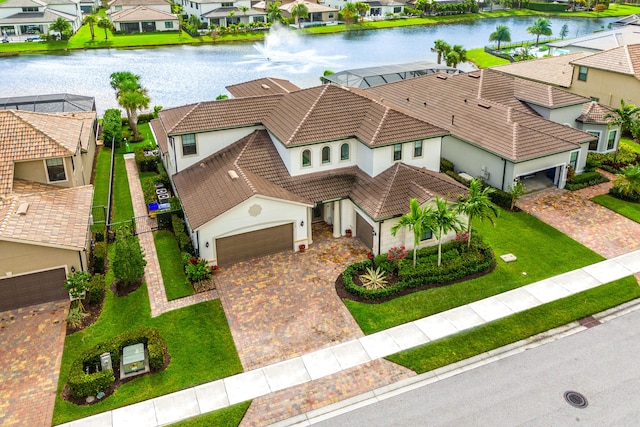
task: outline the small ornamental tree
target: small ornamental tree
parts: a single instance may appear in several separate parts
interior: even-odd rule
[[[513,186],[509,185],[509,193],[511,196],[511,204],[510,209],[512,212],[518,199],[523,195],[524,195],[526,189],[525,188],[521,181],[516,181]]]
[[[90,287],[90,280],[91,276],[88,272],[82,271],[76,271],[68,275],[64,285],[72,299],[73,300],[77,300],[78,307],[84,312],[84,308],[80,300],[85,297],[87,291]]]
[[[115,253],[112,267],[115,278],[121,281],[124,286],[128,286],[142,279],[144,275],[144,268],[146,264],[138,239],[125,232],[119,231],[115,244]]]

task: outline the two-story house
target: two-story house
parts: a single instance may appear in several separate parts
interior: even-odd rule
[[[0,34],[6,34],[10,36],[45,34],[49,33],[49,26],[59,18],[63,18],[65,21],[69,22],[74,33],[82,26],[83,15],[80,5],[79,0],[8,0],[0,5]]]
[[[177,0],[176,3],[180,4],[183,8],[183,13],[190,16],[193,15],[198,16],[202,22],[205,22],[211,26],[227,26],[241,23],[248,24],[252,22],[266,22],[266,12],[253,9],[251,0],[233,0],[229,1],[215,0]]]
[[[136,33],[159,31],[178,31],[180,27],[179,22],[179,17],[175,14],[171,13],[171,3],[166,0],[113,0],[109,2],[109,15],[116,31],[121,31],[129,34]]]
[[[90,248],[90,224],[93,188],[90,182],[95,149],[95,112],[74,112],[53,114],[8,110],[1,110],[0,115],[0,311],[69,297],[63,283],[68,273],[77,270],[86,270],[88,266],[87,252]]]

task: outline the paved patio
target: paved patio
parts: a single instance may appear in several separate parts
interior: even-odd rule
[[[69,304],[67,300],[26,307],[10,311],[0,312],[0,425],[5,427],[14,426],[51,426],[66,329],[65,321]]]
[[[254,369],[364,335],[336,294],[334,284],[336,279],[349,263],[366,258],[367,250],[357,238],[333,238],[329,226],[313,224],[313,244],[304,252],[285,252],[232,265],[216,274],[215,281],[243,367],[247,370]]]
[[[591,249],[606,258],[611,258],[640,249],[640,224],[626,218],[591,201],[592,196],[607,194],[613,183],[609,182],[576,191],[560,190],[555,188],[534,193],[523,196],[517,203],[518,207],[533,215]],[[605,175],[613,180],[613,175],[607,172],[600,171]]]

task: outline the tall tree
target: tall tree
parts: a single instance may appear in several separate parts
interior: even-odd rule
[[[640,107],[637,107],[633,104],[626,104],[623,98],[620,101],[621,106],[612,110],[610,113],[606,114],[604,118],[609,120],[608,125],[613,126],[617,125],[621,127],[621,132],[623,136],[628,136],[633,126],[633,123],[639,119],[640,111]]]
[[[298,2],[293,5],[290,11],[291,16],[295,19],[295,21],[299,28],[301,28],[301,24],[300,20],[309,17],[309,11],[306,5],[302,2]]]
[[[454,210],[450,209],[446,198],[441,198],[436,195],[435,202],[436,204],[435,209],[430,210],[428,216],[428,222],[431,226],[435,236],[438,240],[438,260],[437,265],[441,267],[441,245],[443,236],[452,231],[460,231],[464,229],[463,223]]]
[[[568,25],[566,24],[564,24],[561,28],[559,35],[561,36],[561,39],[563,39],[568,35],[569,31]]]
[[[111,29],[112,28],[112,24],[111,22],[108,18],[104,17],[98,21],[97,25],[98,27],[103,29],[104,31],[105,36],[105,40],[108,40],[108,35],[107,30]]]
[[[437,54],[437,63],[441,65],[443,55],[446,55],[451,49],[450,45],[445,41],[441,39],[437,39],[434,43],[433,52],[434,50]]]
[[[422,208],[420,207],[417,199],[413,198],[410,201],[410,211],[402,216],[397,224],[393,225],[390,230],[394,237],[400,229],[405,227],[412,231],[414,239],[413,252],[413,266],[416,267],[417,257],[417,251],[421,238],[425,232],[432,229],[429,223],[429,219],[432,215],[433,207]]]
[[[447,65],[456,68],[461,63],[467,61],[467,51],[460,45],[454,45],[450,51],[446,55],[446,61]]]
[[[115,278],[121,281],[125,287],[130,285],[143,278],[146,261],[143,254],[137,237],[133,236],[123,231],[119,231],[115,244],[115,250],[114,259],[111,267],[113,271]]]
[[[116,98],[120,106],[124,108],[127,114],[129,126],[133,132],[134,141],[139,141],[141,138],[137,124],[138,110],[148,107],[150,102],[146,89],[141,86],[139,82],[140,76],[134,74],[129,72],[116,72],[111,74],[110,85],[116,90]]]
[[[473,227],[473,220],[477,218],[481,221],[485,219],[489,219],[491,223],[495,225],[492,216],[497,218],[499,210],[490,200],[490,194],[496,192],[494,188],[487,186],[483,189],[480,180],[473,178],[469,184],[469,191],[468,195],[460,195],[457,202],[454,206],[456,212],[467,215],[467,229],[469,236],[467,247],[470,247]]]
[[[536,47],[538,47],[539,41],[539,37],[542,35],[548,36],[552,35],[551,22],[546,18],[538,18],[533,25],[527,28],[526,31],[530,34],[536,35]]]
[[[50,24],[48,28],[50,31],[54,31],[59,33],[61,37],[68,35],[72,30],[71,24],[62,17],[58,17],[55,21]]]
[[[95,25],[97,24],[99,20],[97,16],[95,15],[88,15],[83,19],[83,23],[89,25],[89,27],[91,35],[91,39],[93,40],[95,39],[94,26]]]
[[[491,33],[489,37],[489,41],[497,41],[498,44],[497,49],[500,50],[500,46],[502,41],[511,42],[510,30],[508,26],[504,25],[498,25],[495,30],[495,31]]]
[[[268,21],[274,23],[279,22],[281,21],[283,17],[282,12],[280,9],[281,2],[271,2],[273,3],[269,3],[266,9]]]
[[[340,12],[341,15],[347,25],[350,21],[355,22],[355,17],[357,17],[357,10],[355,4],[352,2],[346,2]]]
[[[362,22],[366,13],[370,10],[370,6],[368,3],[359,1],[355,3],[355,7],[357,11],[360,23],[361,22]]]

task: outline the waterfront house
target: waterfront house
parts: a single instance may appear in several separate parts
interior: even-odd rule
[[[0,34],[6,34],[10,36],[36,35],[41,34],[48,34],[50,25],[59,18],[62,18],[70,24],[74,34],[81,27],[83,18],[83,14],[79,2],[72,0],[8,0],[0,4]]]

